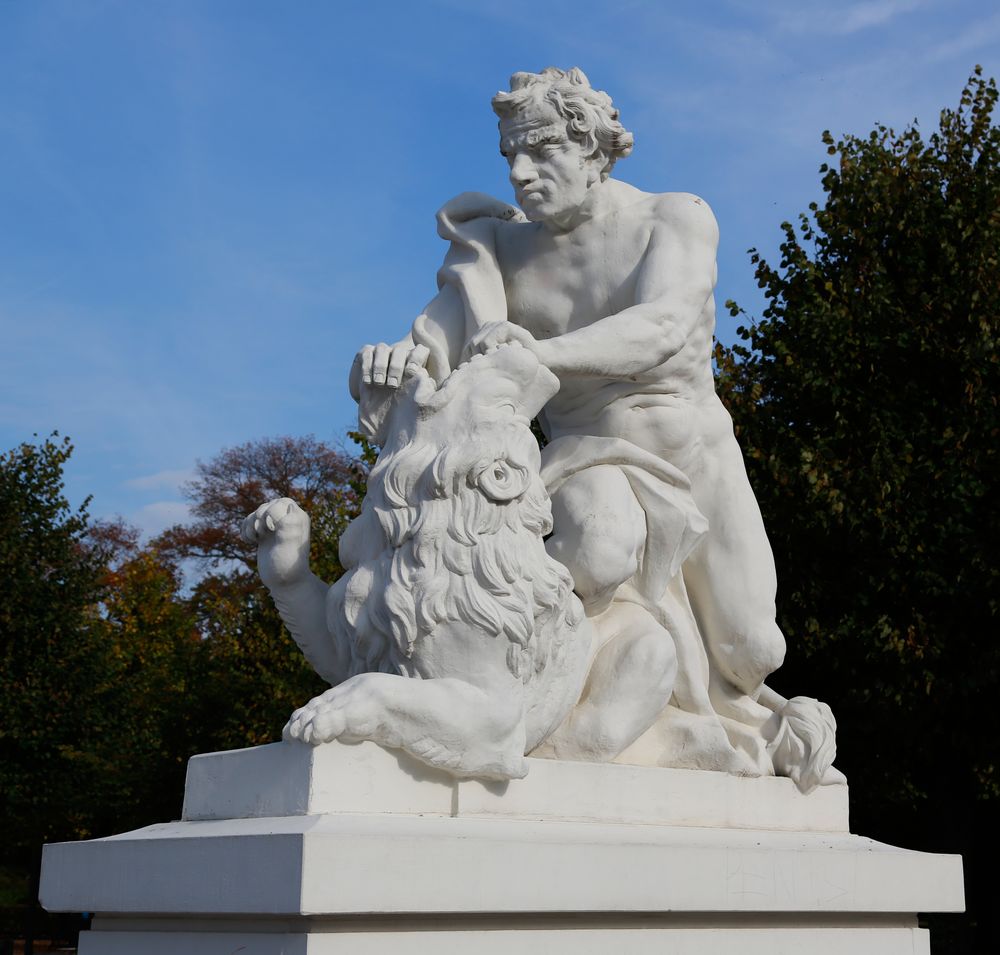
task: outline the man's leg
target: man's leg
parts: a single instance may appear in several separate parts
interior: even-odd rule
[[[611,760],[649,728],[670,700],[677,672],[677,659],[672,638],[647,611],[632,603],[612,601],[618,588],[635,575],[645,542],[646,518],[622,472],[610,466],[598,466],[574,475],[553,494],[554,533],[546,543],[549,554],[569,568],[577,591],[596,629],[598,648],[580,701],[561,726],[535,754],[563,758],[602,761]]]
[[[785,651],[785,640],[775,621],[776,576],[773,558],[758,506],[748,480],[738,444],[732,439],[722,447],[714,449],[712,458],[702,462],[701,472],[693,483],[697,503],[709,521],[709,531],[683,566],[684,579],[697,622],[712,661],[712,699],[719,712],[742,721],[756,722],[767,714],[762,707],[748,705],[747,697],[755,701],[767,676],[781,665]]]

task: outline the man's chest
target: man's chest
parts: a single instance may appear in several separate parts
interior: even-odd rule
[[[595,229],[583,234],[552,237],[536,233],[520,241],[518,236],[509,237],[498,249],[507,300],[508,319],[530,331],[536,338],[547,339],[592,323],[635,304],[637,283],[649,241],[649,229],[622,230],[611,224],[600,231]]]

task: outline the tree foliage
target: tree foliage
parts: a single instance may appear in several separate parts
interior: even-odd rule
[[[192,505],[192,523],[171,528],[153,543],[156,548],[176,561],[195,560],[203,570],[187,601],[203,639],[203,683],[211,689],[199,698],[203,706],[200,750],[235,748],[273,741],[293,709],[326,688],[285,631],[276,610],[256,571],[256,548],[239,537],[239,524],[260,504],[277,497],[291,497],[310,514],[312,528],[311,565],[319,577],[331,582],[343,573],[338,556],[339,535],[357,512],[363,492],[365,463],[312,437],[257,440],[222,452],[209,461],[197,463],[196,476],[184,489]]]
[[[0,816],[4,837],[0,850],[0,867],[7,887],[0,922],[17,924],[19,910],[31,917],[33,896],[29,878],[43,842],[97,836],[144,824],[162,814],[176,814],[174,794],[182,779],[189,741],[184,732],[186,695],[198,639],[185,608],[177,602],[177,578],[173,567],[158,561],[155,553],[138,553],[133,539],[119,527],[90,525],[85,504],[74,511],[64,497],[62,473],[73,447],[52,437],[36,445],[25,443],[0,457],[0,652],[4,679],[0,689]]]
[[[993,121],[998,89],[976,69],[956,108],[942,111],[939,127],[925,140],[916,123],[899,133],[880,125],[868,137],[822,135],[832,160],[821,167],[825,203],[783,227],[778,267],[750,250],[768,304],[759,320],[739,329],[744,345],[717,349],[718,385],[734,419],[778,561],[780,619],[789,641],[789,662],[776,678],[780,688],[826,696],[838,715],[841,759],[858,801],[854,816],[891,830],[909,819],[927,848],[973,844],[966,829],[985,816],[982,807],[1000,796],[1000,741],[995,703],[1000,665],[998,637],[998,435],[1000,431],[1000,130]]]
[[[0,602],[0,656],[4,681],[0,701],[0,812],[5,820],[17,819],[18,824],[5,838],[8,853],[18,853],[40,839],[87,834],[80,820],[87,814],[76,793],[99,782],[93,759],[79,747],[78,732],[100,733],[109,717],[95,691],[110,664],[93,610],[100,590],[100,562],[86,545],[87,517],[86,504],[73,511],[62,492],[62,467],[73,451],[69,441],[52,437],[37,445],[23,444],[0,457],[0,577],[3,581],[3,598]]]
[[[69,442],[50,439],[0,455],[0,573],[5,584],[0,609],[0,651],[5,679],[0,690],[0,818],[6,838],[0,851],[0,936],[12,927],[33,894],[27,877],[42,842],[99,836],[177,817],[187,759],[194,753],[274,741],[290,712],[324,687],[287,634],[256,574],[254,549],[240,540],[237,529],[242,517],[269,498],[293,496],[313,517],[313,568],[330,582],[342,573],[337,557],[338,535],[358,509],[371,452],[357,460],[312,438],[262,440],[226,450],[202,465],[187,490],[194,519],[145,544],[124,522],[91,522],[85,506],[73,511],[63,494],[63,469],[73,451]],[[184,585],[194,563],[195,581]]]

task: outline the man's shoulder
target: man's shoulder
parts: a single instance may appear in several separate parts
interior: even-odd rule
[[[649,220],[653,225],[664,223],[684,229],[715,229],[715,218],[709,205],[701,198],[690,193],[678,192],[651,193],[642,191],[627,184],[612,180],[618,193],[616,197],[617,213],[620,217],[638,220]]]
[[[702,224],[715,223],[715,217],[709,205],[705,200],[694,194],[683,192],[658,193],[654,197],[658,217],[669,218],[693,224]]]
[[[676,235],[680,234],[687,238],[697,239],[714,245],[718,243],[719,231],[715,216],[707,202],[694,194],[682,192],[649,194],[648,213],[653,220],[654,230],[665,230]]]

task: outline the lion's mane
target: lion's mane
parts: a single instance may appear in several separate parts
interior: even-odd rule
[[[542,538],[553,528],[549,499],[539,474],[540,456],[535,440],[523,419],[472,425],[468,434],[442,448],[411,440],[396,449],[387,448],[371,471],[362,512],[341,538],[341,556],[348,577],[331,611],[330,626],[346,638],[351,650],[351,674],[379,671],[419,677],[413,658],[421,638],[443,622],[460,620],[483,633],[508,640],[507,666],[525,684],[546,665],[551,647],[544,634],[577,625],[580,605],[568,598],[573,586],[568,570],[547,555]],[[485,489],[484,475],[501,463],[525,488],[510,500],[496,500]]]

